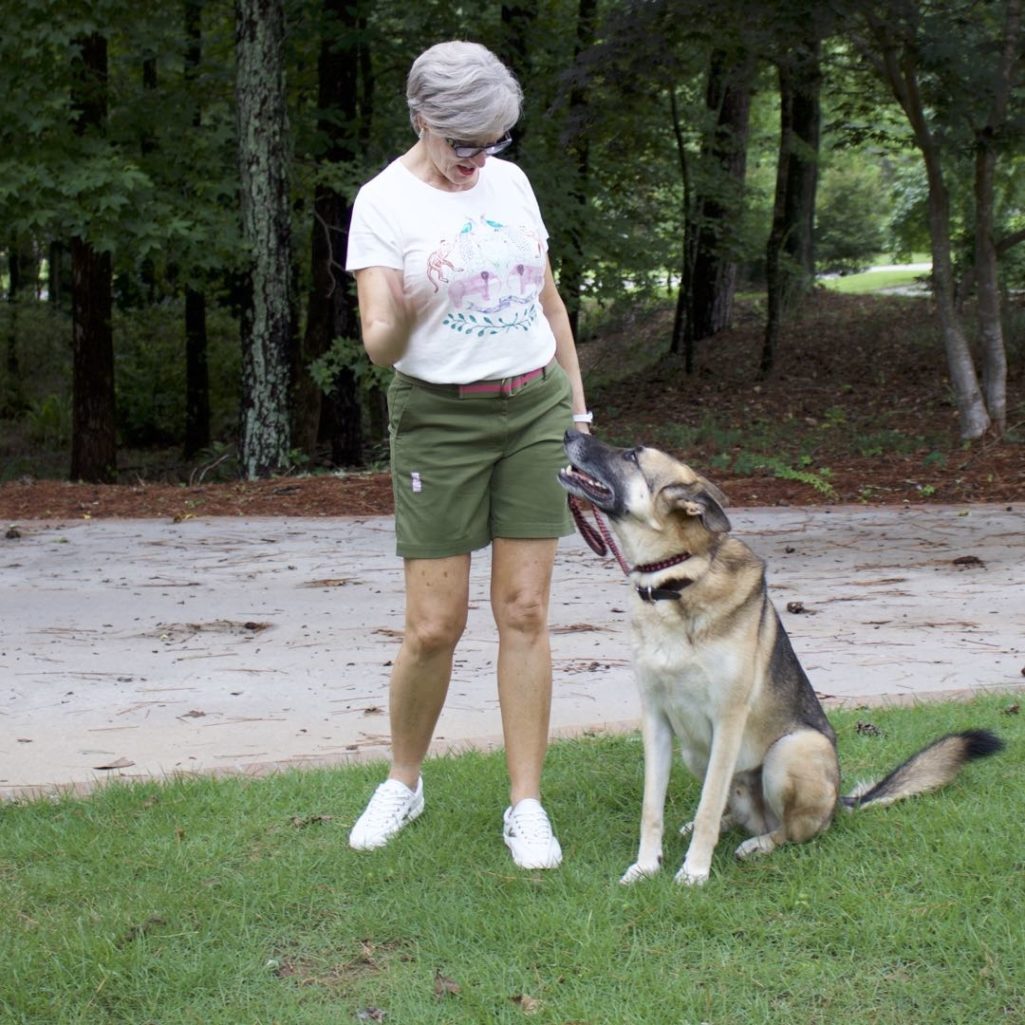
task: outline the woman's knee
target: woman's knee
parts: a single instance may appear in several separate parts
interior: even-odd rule
[[[524,635],[536,636],[546,633],[548,625],[548,603],[545,596],[524,592],[519,592],[506,598],[493,601],[493,613],[500,633],[507,631]]]
[[[420,655],[427,656],[453,650],[463,634],[466,624],[466,610],[457,610],[432,609],[420,614],[407,617],[404,639],[404,643]]]

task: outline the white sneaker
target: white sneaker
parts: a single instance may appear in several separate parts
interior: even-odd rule
[[[561,847],[553,832],[549,818],[541,805],[536,799],[528,798],[505,810],[503,836],[517,867],[528,869],[546,869],[559,867],[562,859]]]
[[[350,847],[359,850],[370,850],[384,846],[408,824],[417,818],[423,811],[424,803],[422,779],[418,779],[416,791],[412,790],[400,781],[389,779],[377,788],[363,813],[352,828],[349,838]]]

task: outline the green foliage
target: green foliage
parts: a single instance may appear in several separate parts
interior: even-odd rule
[[[862,157],[847,151],[829,162],[821,174],[817,205],[815,239],[818,268],[820,272],[850,273],[866,268],[885,246],[884,230],[887,220],[886,196],[878,167]]]
[[[588,314],[624,301],[641,305],[674,293],[680,279],[685,225],[701,221],[700,196],[724,202],[731,212],[713,225],[721,249],[738,262],[747,281],[760,281],[775,188],[779,116],[774,63],[794,46],[805,18],[827,16],[823,5],[663,2],[598,3],[593,41],[577,52],[580,5],[569,0],[475,8],[429,0],[413,5],[392,0],[358,6],[364,20],[355,34],[335,23],[318,0],[289,0],[287,49],[297,295],[308,295],[312,193],[324,183],[346,196],[413,141],[403,94],[409,62],[427,45],[442,38],[477,38],[512,63],[526,90],[515,156],[535,184],[556,270],[580,265]],[[16,236],[40,252],[77,234],[113,256],[122,313],[118,370],[123,436],[138,443],[181,439],[181,364],[160,317],[143,307],[178,300],[187,285],[209,293],[212,316],[228,317],[225,295],[247,265],[239,234],[234,81],[234,11],[229,3],[202,4],[200,66],[187,68],[188,39],[181,4],[70,1],[6,5],[0,48],[0,255]],[[825,25],[822,156],[817,231],[821,270],[848,270],[889,249],[899,256],[928,250],[924,176],[903,115],[861,58],[862,23],[855,17]],[[942,134],[960,269],[971,267],[971,130],[980,124],[992,97],[991,69],[1002,4],[984,8],[959,0],[954,6],[929,4],[921,10],[921,59],[932,129]],[[711,53],[724,53],[732,66],[757,56],[744,187],[731,184],[709,152],[714,114],[706,100]],[[322,38],[336,42],[359,69],[357,119],[341,129],[353,159],[326,161],[316,71]],[[96,31],[108,40],[107,119],[99,129],[76,133],[72,95],[81,37]],[[1018,94],[1002,131],[996,222],[999,237],[1025,226],[1025,164],[1013,159],[1023,146]],[[27,320],[17,326],[23,367],[46,363],[51,353]],[[1025,269],[1025,245],[1004,258],[1004,285],[1015,289]],[[27,382],[35,404],[68,389],[47,370],[47,383]],[[332,363],[363,373],[356,355],[336,352],[312,372],[329,376]],[[215,417],[227,435],[234,430],[234,414]],[[155,324],[155,352],[142,343]]]
[[[53,448],[63,448],[71,443],[71,408],[70,397],[51,394],[32,403],[26,417],[31,440],[40,445]]]
[[[356,339],[346,338],[335,338],[329,351],[308,366],[308,372],[320,389],[326,394],[331,391],[341,371],[348,371],[353,373],[358,384],[365,395],[372,390],[386,389],[393,375],[391,368],[377,366],[370,362],[360,341]]]
[[[891,167],[887,193],[892,204],[888,225],[888,247],[896,259],[906,261],[913,252],[930,251],[931,245],[928,224],[928,186],[924,168],[920,161],[911,162],[903,161]]]
[[[185,414],[185,369],[182,302],[168,302],[115,316],[115,347],[118,427],[124,444],[133,448],[173,446],[184,434]],[[240,354],[237,323],[224,312],[215,309],[207,320],[208,340],[207,364],[210,381],[211,433],[215,439],[233,435],[237,426]]]

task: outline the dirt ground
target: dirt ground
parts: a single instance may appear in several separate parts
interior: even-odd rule
[[[958,439],[958,419],[946,377],[944,356],[927,325],[931,318],[928,300],[862,298],[820,293],[785,335],[774,375],[762,382],[756,374],[761,342],[761,315],[756,307],[739,312],[735,328],[701,346],[691,375],[684,374],[679,357],[669,356],[644,366],[637,347],[659,345],[669,331],[664,319],[622,325],[617,335],[580,346],[582,363],[596,382],[589,394],[599,435],[619,444],[650,443],[675,452],[721,485],[735,506],[997,502],[1025,501],[1025,446],[1020,441],[1025,415],[1025,369],[1012,358],[1008,381],[1009,429],[1007,440],[985,439],[967,446]],[[26,478],[0,484],[0,520],[158,517],[177,520],[209,516],[377,516],[393,511],[388,474],[348,472],[196,485],[150,480],[106,486]],[[753,450],[768,456],[763,466],[749,456]]]

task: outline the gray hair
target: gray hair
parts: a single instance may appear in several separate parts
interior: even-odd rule
[[[407,100],[411,123],[416,132],[424,125],[452,139],[478,141],[495,139],[510,130],[519,118],[523,96],[520,85],[509,69],[489,50],[480,44],[462,41],[450,41],[437,44],[425,51],[414,61],[407,79]]]

